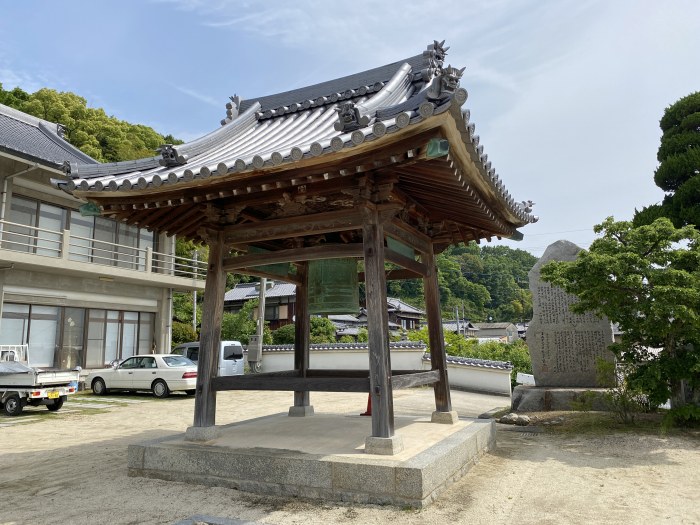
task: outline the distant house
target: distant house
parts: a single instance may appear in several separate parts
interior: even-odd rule
[[[478,329],[477,338],[480,340],[496,340],[509,343],[514,342],[518,337],[518,330],[514,323],[503,322],[501,323],[474,323],[474,326]]]
[[[294,322],[296,293],[296,288],[294,284],[277,281],[267,281],[265,319],[272,330]],[[396,298],[387,298],[387,305],[389,320],[389,329],[394,332],[402,330],[414,330],[419,329],[420,323],[424,316],[424,312]],[[226,292],[224,299],[224,311],[234,313],[240,311],[244,304],[251,299],[258,299],[260,288],[259,282],[237,284],[232,290]],[[367,317],[365,308],[360,308],[357,316],[349,314],[341,315],[328,315],[329,319],[336,325],[338,338],[346,334],[357,338],[358,329],[367,327]]]
[[[295,284],[277,281],[267,281],[265,312],[265,320],[269,322],[270,329],[275,330],[283,326],[294,322],[295,310],[296,288]],[[224,312],[237,313],[247,301],[259,298],[260,286],[259,282],[237,284],[232,290],[226,292],[224,299]],[[259,314],[256,308],[255,317],[257,318]]]
[[[459,333],[464,336],[473,338],[477,337],[479,330],[475,325],[468,320],[448,320],[450,321],[443,320],[442,324],[443,326],[443,332]]]
[[[390,324],[394,323],[404,330],[416,330],[420,328],[421,322],[425,315],[425,312],[406,303],[397,298],[387,297],[387,304]]]

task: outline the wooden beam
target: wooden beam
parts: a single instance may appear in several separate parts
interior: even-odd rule
[[[194,427],[207,427],[215,425],[216,400],[216,393],[211,384],[217,375],[219,363],[219,349],[225,290],[226,276],[222,266],[223,257],[226,250],[222,233],[220,232],[211,239],[207,274],[205,286],[197,377],[197,383],[194,413]]]
[[[281,275],[263,271],[256,267],[257,268],[239,268],[235,270],[228,272],[244,275],[248,275],[258,277],[263,277],[274,280],[287,282],[295,284],[299,283],[297,275],[289,273],[285,275]]]
[[[432,250],[424,255],[424,259],[428,272],[424,280],[424,293],[427,318],[432,369],[438,372],[439,380],[434,383],[434,392],[437,412],[448,412],[452,410],[447,370],[446,354],[441,316],[441,310],[436,261]]]
[[[313,235],[357,229],[361,228],[363,223],[362,214],[355,210],[338,210],[340,211],[325,212],[288,218],[267,220],[259,223],[232,226],[225,229],[225,238],[228,243],[236,244],[257,242],[309,235]]]
[[[295,316],[294,369],[299,373],[301,377],[305,378],[309,367],[310,321],[309,310],[308,283],[308,262],[303,262],[297,266],[298,283],[296,287]],[[309,389],[294,390],[294,407],[305,407],[310,406],[310,400]]]
[[[407,269],[399,268],[401,269],[393,269],[385,271],[385,277],[387,281],[392,280],[402,280],[417,279],[421,279],[424,277],[422,275]],[[365,282],[365,272],[358,272],[358,282]]]
[[[353,257],[363,257],[363,251],[362,244],[358,243],[353,244],[339,245],[325,245],[301,248],[286,249],[262,253],[258,253],[226,258],[223,263],[225,271],[232,272],[238,269],[279,263]]]
[[[385,260],[398,265],[422,276],[426,276],[427,272],[426,265],[392,250],[385,248],[384,252],[385,254]]]
[[[431,250],[432,242],[431,238],[427,235],[419,231],[400,219],[396,218],[384,226],[386,234],[408,245],[421,253],[425,253]]]
[[[436,383],[440,380],[439,371],[437,370],[432,370],[428,371],[417,371],[415,372],[392,376],[392,384],[394,389],[410,388],[411,387]]]
[[[253,374],[241,376],[227,376],[217,377],[212,380],[212,386],[215,391],[240,390],[256,390],[279,391],[308,392],[314,391],[319,392],[368,392],[370,388],[370,378],[322,377],[318,378],[310,377],[288,377],[284,376],[266,377]]]
[[[386,285],[384,265],[384,232],[377,208],[366,210],[366,221],[363,225],[363,239],[366,282],[366,299],[368,322],[369,366],[371,388],[370,393],[372,405],[372,437],[390,438],[394,436],[394,420],[391,369],[388,340],[388,315],[386,305]]]

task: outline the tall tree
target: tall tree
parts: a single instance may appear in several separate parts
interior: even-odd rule
[[[655,184],[667,193],[661,204],[647,207],[638,212],[635,217],[635,225],[648,224],[660,216],[669,217],[677,227],[691,224],[700,230],[700,92],[695,92],[677,101],[666,109],[659,125],[663,133],[657,156],[659,164],[654,176]]]
[[[649,225],[634,227],[631,222],[617,222],[609,218],[593,230],[603,236],[594,241],[588,251],[582,250],[576,260],[571,262],[552,262],[542,268],[541,275],[544,280],[561,287],[579,299],[571,308],[578,313],[591,311],[620,324],[623,339],[610,347],[620,361],[635,366],[631,379],[649,395],[651,401],[658,405],[670,398],[674,411],[686,418],[700,420],[700,344],[700,233],[690,225],[677,230],[668,218],[659,218]],[[693,404],[687,404],[689,395],[684,386],[694,393]]]

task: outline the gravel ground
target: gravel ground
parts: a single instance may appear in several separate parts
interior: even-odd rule
[[[427,523],[518,524],[604,523],[683,524],[700,523],[700,440],[694,437],[610,433],[605,435],[566,436],[553,433],[515,432],[499,425],[497,449],[484,457],[464,478],[451,486],[436,503],[422,510],[366,505],[348,505],[254,495],[229,489],[127,477],[126,450],[128,444],[182,432],[192,423],[193,399],[178,395],[159,401],[146,394],[103,398],[76,395],[58,414],[35,408],[16,418],[0,417],[0,524],[172,524],[196,514],[274,524],[382,523],[419,524]],[[285,411],[291,400],[288,393],[220,392],[217,402],[217,423],[222,424]],[[317,412],[363,412],[367,396],[355,394],[312,394],[312,401]],[[461,415],[473,415],[508,403],[507,398],[453,392],[453,403]],[[428,388],[396,392],[396,413],[430,413],[432,392]]]

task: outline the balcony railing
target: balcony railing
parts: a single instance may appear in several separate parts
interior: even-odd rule
[[[74,235],[68,230],[56,231],[4,221],[0,221],[0,249],[25,253],[34,255],[132,270],[147,273],[155,273],[193,279],[206,279],[207,262],[153,251],[151,247],[141,248]]]

